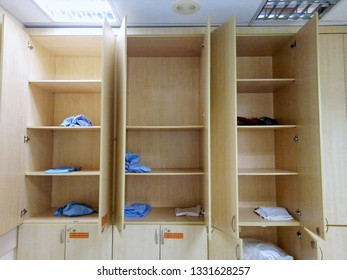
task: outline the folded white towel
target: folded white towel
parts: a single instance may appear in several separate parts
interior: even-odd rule
[[[254,212],[264,219],[269,220],[275,221],[288,220],[292,220],[293,218],[287,211],[285,208],[281,207],[258,207],[254,209]]]
[[[183,208],[176,208],[175,211],[176,216],[194,216],[196,217],[201,215],[202,213],[202,209],[200,205],[195,206],[197,207]]]
[[[243,259],[246,260],[293,260],[293,257],[289,255],[284,251],[273,243],[251,238],[245,238],[243,241]]]

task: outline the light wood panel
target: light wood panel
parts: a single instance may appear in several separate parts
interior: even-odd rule
[[[237,115],[241,117],[252,118],[259,118],[265,116],[272,118],[274,114],[273,110],[273,95],[270,91],[270,93],[260,93],[238,94],[237,97]],[[239,128],[241,126],[238,126],[238,130]]]
[[[119,260],[159,260],[160,248],[159,233],[160,235],[160,227],[157,225],[137,225],[139,224],[130,225],[126,224],[124,232],[124,237],[120,236],[118,231],[114,231],[114,259]]]
[[[255,130],[253,131],[262,130],[280,130],[294,128],[297,126],[295,125],[258,125],[252,126],[254,125],[246,126],[247,125],[243,126],[239,125],[238,127],[238,131],[246,130],[244,131],[251,130]]]
[[[43,224],[39,225],[27,224],[22,224],[19,229],[18,243],[19,243],[17,254],[17,258],[20,260],[41,260],[45,259],[58,260],[63,260],[65,256],[65,225],[58,224],[56,225],[51,225]]]
[[[114,35],[111,27],[105,19],[103,28],[102,77],[101,108],[101,116],[100,147],[100,166],[99,189],[99,227],[98,231],[105,234],[105,232],[110,230],[110,226],[112,223],[112,199],[114,187],[115,161],[114,157],[115,153],[114,149],[115,147],[114,129],[116,128],[115,123],[115,112],[116,107],[115,96],[115,65],[116,59],[115,55],[116,49],[116,38]]]
[[[329,224],[336,225],[347,225],[347,205],[345,202],[347,198],[347,177],[345,168],[347,163],[347,146],[346,142],[347,136],[347,102],[346,104],[347,89],[346,85],[347,79],[345,68],[347,71],[347,36],[340,34],[325,34],[320,36],[319,44],[320,50],[320,63],[321,85],[322,111],[322,123],[323,173],[325,218],[327,218]]]
[[[0,167],[0,205],[1,215],[0,236],[5,233],[18,226],[21,221],[20,210],[27,206],[21,199],[24,191],[24,175],[25,163],[23,155],[25,154],[25,147],[23,140],[25,134],[27,92],[25,84],[28,73],[28,49],[25,47],[28,41],[28,37],[21,27],[9,18],[3,16],[2,20],[1,63],[2,67],[1,76],[0,113],[0,128],[3,132],[0,141],[0,152],[1,156]]]
[[[254,132],[250,131],[238,131],[238,168],[275,168],[275,164],[274,131],[258,131]]]
[[[51,91],[49,92],[68,93],[77,93],[75,92],[84,93],[99,93],[101,90],[101,81],[99,80],[30,80],[29,83],[31,85],[37,86],[44,89]]]
[[[137,203],[147,203],[154,207],[194,207],[197,205],[201,205],[201,199],[202,193],[200,176],[126,176],[126,182],[127,186],[126,191],[126,204]]]
[[[52,196],[51,207],[62,207],[68,203],[73,201],[87,204],[93,207],[93,209],[99,209],[99,176],[52,176]]]
[[[101,122],[101,97],[100,92],[96,94],[54,94],[54,121],[53,125],[57,126],[61,124],[65,119],[74,115],[83,114],[88,119],[92,122],[93,126],[100,126]]]
[[[55,126],[30,126],[26,128],[29,130],[40,130],[45,131],[45,130],[54,132],[55,131],[96,131],[94,132],[100,131],[101,126],[79,126],[73,127]]]
[[[59,80],[97,80],[101,78],[101,71],[102,73],[101,64],[102,64],[101,59],[102,54],[101,52],[96,56],[79,57],[73,56],[74,57],[68,56],[59,56],[55,58],[56,62],[56,68],[55,75],[54,79]],[[75,48],[79,46],[72,46]]]
[[[294,82],[294,79],[290,79],[288,78],[286,79],[238,79],[237,82],[237,89],[238,93],[255,93],[253,92],[263,93],[272,92],[284,87],[288,85],[289,84]]]
[[[166,131],[164,130],[171,131],[188,131],[201,130],[205,127],[202,125],[195,125],[177,126],[150,126],[146,125],[134,126],[130,126],[128,125],[126,129],[128,130],[126,131],[134,130],[153,131]]]
[[[115,193],[118,194],[114,197],[115,201],[114,208],[115,206],[114,223],[121,235],[124,225],[124,215],[125,193],[125,161],[126,143],[127,105],[127,75],[128,71],[127,62],[127,18],[125,17],[116,38],[116,82],[117,80],[116,89],[116,97],[117,101],[116,112],[116,128],[115,132],[116,144],[116,180]]]
[[[160,260],[207,260],[208,256],[207,255],[208,252],[207,247],[207,234],[205,226],[178,225],[160,226],[163,233],[162,240],[160,256]],[[182,234],[183,239],[165,238],[165,232],[174,234],[177,233]]]
[[[92,131],[56,131],[54,136],[53,155],[53,162],[51,167],[66,166],[80,166],[84,169],[99,169],[100,163],[100,138],[99,134]]]
[[[141,163],[151,168],[203,168],[200,165],[200,146],[201,136],[199,131],[127,131],[127,152],[133,152],[139,155]]]
[[[213,227],[217,228],[222,231],[235,237],[238,237],[238,202],[237,151],[237,140],[236,133],[237,129],[236,92],[236,54],[235,21],[233,17],[231,20],[212,32],[211,39],[211,177],[212,181],[211,206]],[[235,222],[234,227],[231,226],[233,219]],[[217,241],[214,246],[219,246]]]
[[[287,35],[283,34],[276,34],[275,36],[267,35],[256,36],[254,35],[249,36],[241,35],[237,36],[237,56],[241,57],[242,56],[272,56],[278,48],[286,43],[291,37]]]
[[[203,169],[185,168],[151,168],[151,172],[147,173],[125,173],[126,176],[164,176],[162,175],[171,176],[182,176],[182,175],[186,176],[195,175],[199,176],[204,174],[204,173]]]
[[[80,56],[100,56],[102,48],[102,38],[99,36],[79,36],[77,35],[73,36],[69,36],[58,35],[54,36],[31,36],[32,40],[35,44],[38,44],[42,47],[51,50],[51,53],[56,56],[69,56],[73,57]]]
[[[96,225],[88,224],[67,224],[66,227],[66,237],[65,260],[111,260],[112,256],[112,228],[106,228],[102,238],[99,238],[99,229]],[[83,236],[87,236],[87,238],[78,238],[79,232]]]
[[[129,86],[128,97],[127,125],[199,125],[199,65],[199,58],[194,57],[156,58],[145,57],[139,58],[130,57],[128,60],[129,66],[129,73],[128,86]]]
[[[297,172],[290,171],[286,170],[270,168],[239,168],[238,171],[238,175],[240,176],[244,175],[245,176],[267,176],[278,175],[276,176],[283,175],[287,175],[285,176],[292,175],[297,175]]]
[[[209,260],[242,260],[242,239],[235,238],[232,236],[218,229],[214,229],[212,234],[212,238],[209,242]]]
[[[319,94],[318,52],[318,33],[317,29],[318,23],[318,17],[316,16],[309,21],[298,33],[296,37],[296,77],[299,78],[296,83],[298,114],[297,118],[298,134],[300,139],[297,147],[298,155],[298,180],[300,195],[300,208],[302,212],[301,223],[311,231],[320,235],[324,239],[324,223],[323,206],[321,168],[321,141],[320,112],[321,104]]]
[[[270,56],[245,56],[243,57],[237,56],[237,78],[240,79],[268,79],[273,78],[272,65],[272,57]]]
[[[128,53],[129,57],[200,57],[201,53],[201,47],[203,43],[202,37],[198,35],[194,36],[187,36],[183,37],[175,36],[145,37],[146,36],[138,37],[129,37],[128,40],[129,43],[128,48]]]

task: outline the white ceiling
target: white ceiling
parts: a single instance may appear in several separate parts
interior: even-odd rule
[[[205,24],[209,14],[211,18],[212,25],[218,25],[224,22],[231,16],[236,16],[238,26],[260,25],[253,21],[259,10],[264,5],[264,0],[196,0],[200,3],[201,8],[196,14],[188,15],[179,15],[173,11],[172,6],[178,0],[109,0],[109,1],[119,21],[112,24],[115,27],[119,26],[122,18],[126,15],[128,18],[128,26],[200,26]],[[31,0],[0,0],[0,6],[11,14],[21,22],[28,27],[56,27],[69,26],[73,27],[88,26],[94,26],[90,24],[76,24],[58,23],[54,22]],[[325,25],[347,25],[347,0],[340,0],[340,2],[321,18],[320,24]],[[289,25],[296,24],[300,25],[304,22],[277,22],[266,23],[272,25]],[[96,25],[101,27],[101,23]]]

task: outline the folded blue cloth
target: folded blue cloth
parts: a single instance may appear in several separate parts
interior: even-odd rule
[[[150,211],[152,207],[150,205],[146,204],[145,204],[134,203],[129,206],[127,204],[124,208],[124,214],[125,218],[142,218],[146,216]]]
[[[54,214],[56,216],[70,216],[70,217],[87,215],[91,214],[94,212],[95,212],[91,206],[82,203],[72,202],[71,202],[66,205],[57,209]]]
[[[61,124],[61,126],[67,127],[82,126],[93,126],[92,122],[86,118],[87,117],[82,114],[78,114],[80,115],[74,115],[65,119]]]
[[[131,152],[127,152],[126,154],[125,161],[125,172],[128,173],[146,173],[151,172],[151,168],[148,167],[140,163],[140,156],[136,154]]]
[[[81,167],[65,166],[62,166],[58,167],[50,169],[43,171],[47,174],[57,174],[68,173],[81,170]]]

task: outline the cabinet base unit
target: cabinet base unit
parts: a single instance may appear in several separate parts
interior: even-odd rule
[[[22,224],[19,228],[18,245],[17,258],[23,260],[108,260],[112,259],[112,228],[108,229],[102,239],[98,235],[98,228],[97,224],[59,224]]]
[[[125,225],[125,228],[122,232],[122,237],[116,229],[114,229],[114,259],[125,260],[196,260],[206,260],[208,255],[207,244],[207,231],[205,226],[185,225],[133,225]]]

